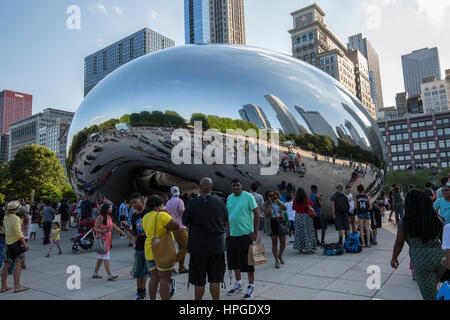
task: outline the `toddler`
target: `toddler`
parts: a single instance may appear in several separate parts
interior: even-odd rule
[[[53,222],[52,226],[53,226],[52,232],[51,234],[52,238],[51,245],[50,245],[48,253],[46,257],[49,257],[53,247],[56,245],[58,247],[59,251],[59,253],[57,254],[61,255],[62,253],[60,245],[60,233],[61,231],[60,226],[58,222]]]

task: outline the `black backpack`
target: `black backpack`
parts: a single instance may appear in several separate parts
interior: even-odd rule
[[[348,198],[342,193],[337,193],[334,201],[335,203],[335,211],[339,213],[344,213],[349,212],[350,208],[350,206]]]

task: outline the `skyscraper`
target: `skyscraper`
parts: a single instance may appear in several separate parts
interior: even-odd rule
[[[346,55],[347,49],[332,31],[325,25],[324,21],[325,13],[316,3],[291,13],[293,20],[293,29],[287,31],[291,34],[292,48],[293,56],[314,66],[320,69],[336,79],[349,89],[356,96],[355,83],[354,65]]]
[[[210,43],[210,23],[209,4],[209,0],[184,0],[185,8],[185,44],[193,44]]]
[[[260,128],[267,129],[271,128],[270,122],[268,120],[264,112],[261,108],[256,105],[252,104],[248,104],[250,105],[245,105],[242,107],[244,108],[239,110],[240,115],[242,119],[242,120],[251,122]]]
[[[356,49],[360,51],[365,57],[368,61],[369,71],[369,76],[371,87],[371,93],[372,99],[375,105],[375,109],[384,108],[383,94],[382,89],[381,74],[380,69],[379,56],[369,41],[360,33],[356,35],[349,37],[349,42],[347,45],[347,49]]]
[[[32,115],[32,95],[27,94],[8,90],[3,90],[5,91],[0,92],[0,134],[8,134],[10,124],[28,117]]]
[[[295,108],[302,118],[303,118],[312,134],[326,135],[330,137],[337,146],[338,140],[336,135],[332,128],[325,118],[317,111],[306,111],[306,109],[300,106],[296,105]]]
[[[210,38],[212,43],[244,44],[246,44],[245,23],[244,4],[244,0],[210,0],[210,26],[211,34]]]
[[[300,135],[307,133],[307,131],[304,127],[300,126],[292,114],[283,102],[279,98],[274,95],[264,95],[265,99],[269,102],[275,112],[284,132],[284,134],[289,135],[291,134]]]
[[[85,58],[84,67],[84,96],[86,96],[102,79],[122,65],[139,57],[156,51],[175,46],[175,41],[147,28],[141,30],[109,46],[90,55]]]
[[[18,150],[26,145],[35,144],[46,146],[53,152],[54,150],[64,168],[65,166],[68,132],[74,113],[61,110],[47,108],[42,112],[16,122],[11,125],[8,144],[8,161],[13,160]]]
[[[375,120],[377,119],[375,106],[372,98],[371,91],[370,79],[369,74],[368,61],[360,51],[355,49],[352,49],[347,52],[347,57],[351,60],[354,65],[355,77],[355,85],[356,95],[360,100],[364,106],[369,112],[372,118]]]
[[[405,91],[410,95],[416,95],[421,93],[421,86],[423,78],[435,77],[437,81],[441,79],[441,74],[439,57],[438,48],[426,48],[414,51],[412,53],[402,56],[403,76],[404,77]]]

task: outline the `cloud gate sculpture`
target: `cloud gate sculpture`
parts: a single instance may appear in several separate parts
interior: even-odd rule
[[[266,163],[227,163],[178,164],[173,161],[173,151],[178,143],[188,143],[186,139],[173,140],[173,132],[182,129],[190,134],[194,131],[190,120],[203,120],[203,128],[230,129],[241,128],[245,130],[252,128],[262,133],[264,129],[275,130],[287,136],[307,134],[328,136],[335,145],[345,141],[375,155],[382,163],[385,158],[385,148],[376,124],[356,97],[341,84],[317,68],[286,55],[263,49],[237,45],[186,45],[172,48],[141,57],[121,67],[109,75],[92,90],[77,110],[69,132],[68,169],[70,179],[76,193],[93,198],[103,194],[117,201],[137,191],[144,193],[167,193],[172,185],[178,185],[184,194],[198,193],[198,181],[205,176],[212,177],[216,194],[225,196],[231,192],[231,179],[240,178],[247,191],[253,182],[259,182],[261,194],[284,181],[305,189],[308,193],[312,184],[316,184],[326,200],[333,194],[337,183],[349,184],[354,169],[348,166],[349,161],[332,160],[321,157],[316,162],[310,151],[295,149],[307,167],[303,178],[296,173],[281,169],[273,175],[263,175],[261,170]],[[380,169],[370,166],[356,184],[363,183],[374,196],[380,189],[383,179]],[[262,146],[248,144],[244,146],[226,145],[224,154],[237,161],[233,151],[243,151],[246,155]],[[287,146],[280,143],[280,151],[275,145],[271,150],[279,150],[281,159]],[[325,201],[324,211],[327,217],[331,216],[329,201]],[[204,150],[209,144],[204,137],[199,143]],[[196,152],[194,147],[185,151],[192,158]]]

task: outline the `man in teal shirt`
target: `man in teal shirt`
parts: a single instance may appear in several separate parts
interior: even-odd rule
[[[439,210],[439,215],[445,220],[445,224],[450,224],[450,183],[447,183],[442,189],[442,193],[443,197],[435,202],[433,206],[434,208],[438,213]]]
[[[242,291],[241,271],[248,273],[249,285],[243,300],[251,300],[254,296],[254,266],[248,266],[248,255],[249,247],[257,238],[257,232],[259,224],[259,218],[258,207],[253,195],[243,190],[242,184],[239,179],[232,179],[232,193],[227,200],[227,207],[229,218],[227,249],[227,255],[228,269],[235,271],[236,282],[234,288],[227,293],[231,296]]]

